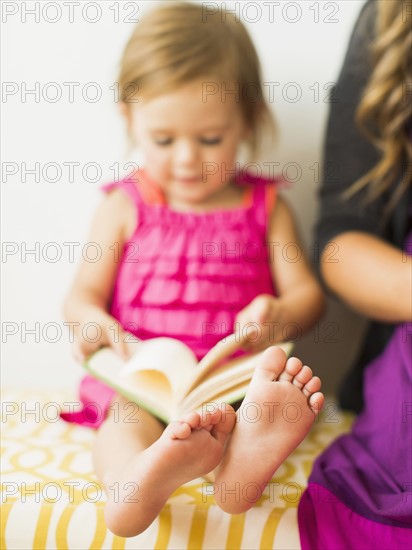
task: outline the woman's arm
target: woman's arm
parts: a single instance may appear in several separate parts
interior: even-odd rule
[[[350,231],[341,234],[334,239],[333,244],[334,253],[331,255],[327,245],[321,257],[321,273],[327,285],[342,299],[357,311],[373,319],[390,323],[397,323],[407,321],[412,321],[412,257],[407,255],[395,247],[374,236],[355,231]]]
[[[102,254],[100,259],[96,262],[89,262],[83,258],[73,283],[64,302],[63,311],[66,320],[73,323],[78,323],[74,331],[75,340],[74,345],[74,353],[77,360],[81,361],[90,353],[96,350],[102,345],[111,345],[123,357],[127,357],[127,350],[124,340],[124,334],[118,325],[114,328],[115,320],[108,314],[108,310],[119,261],[114,251],[122,250],[127,237],[127,222],[134,214],[132,206],[124,193],[120,190],[115,190],[105,197],[98,208],[93,221],[88,241],[95,243],[99,246]],[[101,340],[92,343],[92,337],[86,334],[84,328],[87,323],[97,323],[102,331]]]
[[[379,161],[379,153],[360,131],[355,120],[356,110],[372,69],[371,46],[374,39],[374,25],[376,14],[376,2],[366,2],[352,35],[346,56],[334,91],[325,141],[323,180],[320,190],[320,213],[317,225],[317,244],[319,248],[319,271],[326,285],[344,301],[357,311],[375,320],[394,323],[411,319],[411,261],[401,251],[407,212],[407,199],[398,205],[385,229],[382,224],[388,197],[383,195],[370,203],[365,202],[366,189],[348,199],[343,199],[343,194],[356,181],[370,170]]]

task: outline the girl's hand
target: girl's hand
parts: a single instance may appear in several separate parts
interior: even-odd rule
[[[127,341],[137,340],[136,337],[123,330],[118,320],[103,311],[97,315],[93,316],[93,320],[82,321],[74,330],[74,341],[72,350],[75,359],[81,363],[92,353],[104,346],[109,346],[124,360],[128,359],[130,355],[130,351],[127,345]]]
[[[242,310],[238,314],[235,321],[235,331],[243,342],[242,347],[244,350],[255,352],[263,350],[277,342],[282,341],[282,327],[280,322],[282,309],[282,300],[268,294],[261,294],[255,298]]]

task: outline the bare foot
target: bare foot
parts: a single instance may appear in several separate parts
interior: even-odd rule
[[[219,506],[226,512],[234,514],[241,513],[250,508],[260,497],[265,487],[281,464],[306,436],[317,414],[324,405],[324,395],[319,392],[321,385],[320,379],[313,376],[310,368],[302,365],[301,361],[294,357],[287,360],[282,348],[270,347],[263,355],[261,363],[257,366],[246,396],[237,413],[237,423],[227,443],[223,459],[216,471],[215,485],[215,498]]]
[[[171,494],[183,484],[197,477],[205,475],[216,467],[222,458],[225,442],[234,425],[236,418],[235,414],[227,414],[227,404],[210,412],[199,414],[195,412],[186,414],[181,420],[169,424],[157,441],[138,455],[119,472],[113,472],[104,479],[108,501],[105,510],[105,518],[108,528],[118,536],[131,537],[143,532],[155,519]]]

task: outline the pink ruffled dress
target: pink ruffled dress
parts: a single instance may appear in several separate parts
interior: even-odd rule
[[[202,212],[184,212],[170,209],[161,193],[147,177],[143,171],[139,171],[134,177],[102,186],[105,193],[119,188],[126,194],[137,210],[137,226],[122,252],[109,312],[129,332],[142,339],[164,336],[178,339],[190,347],[199,359],[221,339],[233,332],[236,315],[258,295],[264,293],[276,295],[271,273],[270,260],[271,247],[267,240],[267,227],[268,217],[276,199],[278,181],[259,178],[246,174],[236,179],[236,184],[244,188],[242,203],[239,207]],[[80,385],[80,398],[84,406],[83,411],[61,415],[66,420],[97,428],[105,418],[114,390],[90,376],[85,376]]]

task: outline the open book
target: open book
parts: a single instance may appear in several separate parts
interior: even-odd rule
[[[232,357],[241,346],[238,335],[232,334],[219,342],[199,361],[188,346],[175,339],[163,337],[140,341],[129,345],[133,356],[126,361],[122,360],[110,347],[101,348],[87,359],[84,366],[92,375],[101,380],[166,423],[178,418],[184,413],[200,409],[204,402],[233,403],[242,399],[245,395],[256,365],[263,352]],[[279,344],[289,357],[293,345],[290,342]]]

